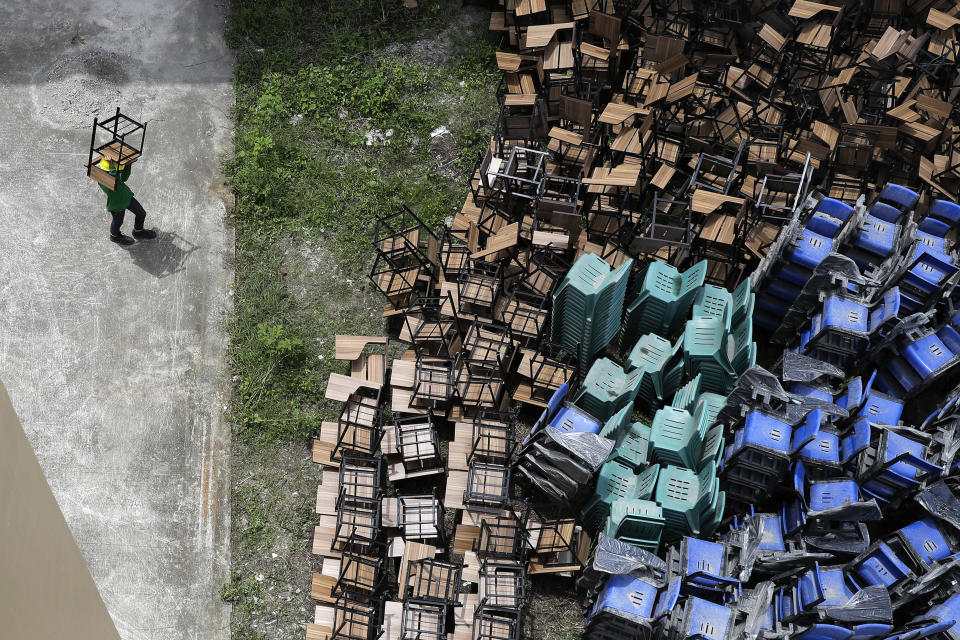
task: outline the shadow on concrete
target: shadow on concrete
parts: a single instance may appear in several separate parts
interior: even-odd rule
[[[157,278],[168,277],[184,270],[186,261],[190,255],[201,247],[190,242],[178,234],[157,230],[157,239],[138,241],[134,244],[122,247],[129,252],[135,265]]]

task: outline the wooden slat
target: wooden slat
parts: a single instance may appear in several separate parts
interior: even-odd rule
[[[952,28],[960,24],[960,19],[935,9],[930,9],[926,21],[926,23],[938,29],[947,30]]]
[[[520,223],[516,222],[504,227],[494,235],[488,238],[486,247],[471,254],[471,258],[478,259],[515,246],[519,240]]]
[[[739,205],[744,203],[745,199],[743,198],[725,195],[709,191],[703,189],[699,189],[693,193],[691,202],[693,211],[699,213],[711,213],[726,202],[731,202]]]
[[[371,381],[331,372],[325,392],[325,398],[336,401],[345,402],[361,387],[379,390],[381,385]]]
[[[367,344],[386,344],[387,340],[384,336],[363,336],[341,335],[335,335],[335,358],[341,360],[355,360],[359,358]]]
[[[525,44],[527,48],[536,48],[545,47],[551,41],[558,30],[571,29],[575,26],[575,22],[566,22],[562,23],[553,23],[542,25],[532,25],[527,28]]]
[[[757,36],[777,51],[781,50],[785,43],[785,38],[768,24],[764,24],[762,28],[758,31]]]
[[[841,10],[840,8],[825,4],[813,2],[806,0],[797,0],[791,8],[788,14],[789,16],[805,20],[813,17],[823,11],[828,11],[837,12]]]

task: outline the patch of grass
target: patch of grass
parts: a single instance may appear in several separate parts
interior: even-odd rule
[[[302,639],[304,623],[313,618],[309,590],[310,572],[320,570],[309,549],[316,518],[313,502],[321,471],[310,460],[308,444],[323,420],[335,418],[339,406],[322,398],[331,371],[346,372],[346,364],[333,359],[335,334],[382,334],[382,300],[365,276],[372,258],[370,241],[374,219],[406,205],[437,228],[463,204],[469,171],[491,135],[496,113],[493,45],[486,32],[487,12],[443,0],[421,0],[419,9],[409,11],[399,2],[360,0],[348,3],[293,0],[232,0],[227,39],[237,54],[234,153],[223,168],[237,199],[231,213],[236,229],[237,256],[234,316],[230,326],[233,382],[233,576],[221,595],[234,604],[233,633],[234,640]]]

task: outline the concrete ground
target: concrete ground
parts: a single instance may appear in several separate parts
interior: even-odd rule
[[[0,5],[0,335],[0,375],[123,640],[216,640],[229,638],[229,609],[217,594],[229,571],[229,429],[223,415],[227,389],[224,320],[231,303],[233,237],[226,224],[219,160],[229,149],[233,59],[223,40],[226,0],[4,0]],[[111,115],[117,106],[148,122],[144,157],[135,165],[129,183],[148,213],[147,224],[160,231],[159,239],[125,248],[109,242],[105,196],[83,171],[93,115]],[[131,214],[123,229],[131,231]]]

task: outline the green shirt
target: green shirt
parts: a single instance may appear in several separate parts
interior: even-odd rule
[[[115,212],[124,211],[129,205],[134,194],[130,188],[126,185],[126,181],[129,177],[131,169],[131,165],[127,165],[119,174],[116,167],[110,169],[109,173],[117,177],[117,184],[115,190],[111,190],[100,184],[101,189],[107,194],[107,203],[106,207],[108,211]]]

